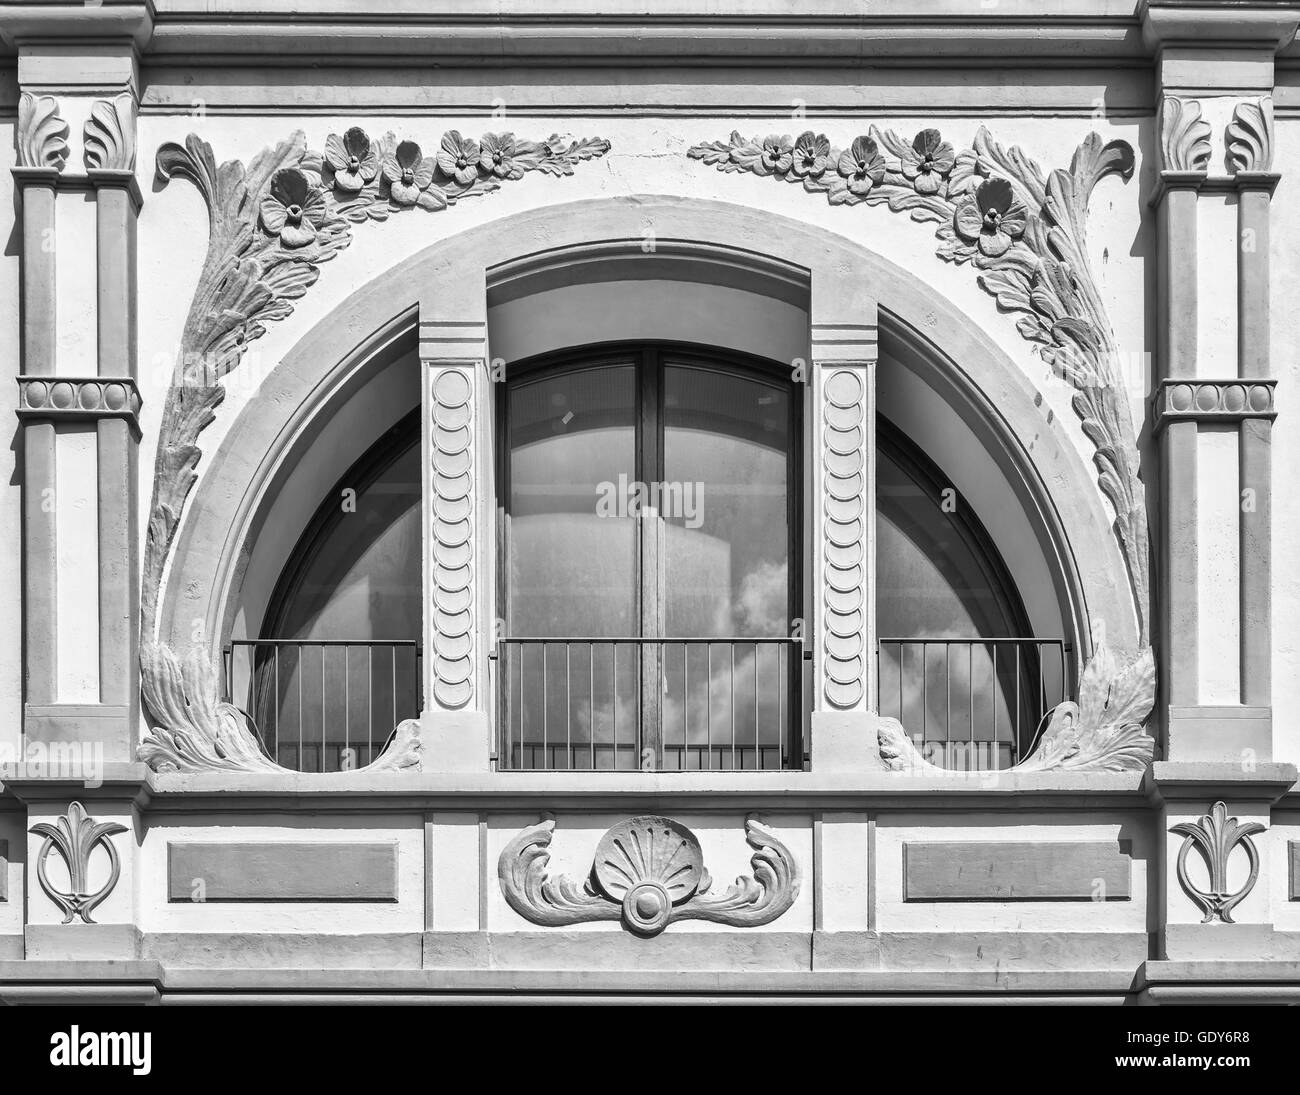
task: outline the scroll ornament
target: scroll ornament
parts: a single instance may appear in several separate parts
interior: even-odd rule
[[[598,844],[590,876],[580,884],[565,876],[551,877],[546,872],[555,820],[546,814],[539,823],[520,832],[501,852],[497,874],[505,901],[524,919],[541,926],[562,926],[586,922],[621,920],[627,931],[645,938],[656,936],[671,923],[696,918],[735,927],[753,927],[771,923],[790,909],[799,894],[799,868],[785,845],[767,828],[751,817],[746,822],[746,840],[755,851],[751,858],[752,876],[742,876],[722,892],[714,892],[699,842],[690,829],[663,816],[641,816],[619,823],[606,832]]]
[[[1234,923],[1231,912],[1252,890],[1258,878],[1260,866],[1259,857],[1251,836],[1265,831],[1265,826],[1258,822],[1241,822],[1236,818],[1228,819],[1226,803],[1219,801],[1214,803],[1210,812],[1195,821],[1175,824],[1170,831],[1185,837],[1177,858],[1177,876],[1184,891],[1204,912],[1202,923]],[[1239,844],[1245,851],[1251,866],[1245,882],[1235,891],[1229,891],[1227,878],[1229,857]],[[1209,871],[1209,891],[1202,891],[1192,882],[1187,870],[1187,857],[1193,845],[1197,848]]]
[[[348,247],[358,226],[414,210],[436,212],[469,197],[486,195],[532,171],[561,177],[610,149],[604,139],[528,141],[509,134],[485,134],[479,141],[449,130],[429,152],[416,141],[371,136],[358,126],[328,137],[323,152],[309,149],[302,131],[253,157],[247,165],[235,160],[218,165],[210,145],[195,135],[159,148],[156,172],[163,183],[182,174],[199,189],[210,219],[207,253],[182,334],[177,363],[162,411],[143,567],[141,641],[142,690],[149,712],[159,724],[140,748],[141,760],[169,770],[281,770],[261,753],[249,717],[218,701],[213,670],[203,657],[188,657],[183,664],[157,633],[157,609],[167,560],[202,452],[198,442],[225,397],[221,379],[239,366],[248,348],[271,324],[287,317],[320,275],[320,267]],[[389,751],[401,749],[403,760],[391,761],[387,753],[366,770],[410,764],[411,734],[399,727]]]
[[[127,827],[117,822],[96,822],[78,801],[69,805],[67,812],[53,823],[41,822],[31,827],[30,833],[46,838],[36,858],[36,871],[39,884],[48,897],[65,912],[64,925],[79,917],[83,923],[93,924],[90,913],[110,895],[119,880],[121,868],[119,856],[110,837],[127,831]],[[93,893],[89,888],[90,860],[95,848],[103,846],[109,860],[109,874],[104,883]],[[68,891],[63,891],[53,885],[48,877],[46,863],[52,850],[57,850],[64,861],[68,876]]]

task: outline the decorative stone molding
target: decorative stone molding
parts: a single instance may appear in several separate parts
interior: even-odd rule
[[[115,822],[94,822],[79,802],[73,801],[65,814],[54,823],[42,822],[31,827],[30,833],[46,838],[36,858],[36,871],[39,884],[48,897],[65,912],[63,924],[69,924],[78,916],[85,924],[93,924],[90,913],[110,895],[119,880],[121,868],[119,857],[110,837],[128,831],[126,826]],[[103,846],[109,858],[110,868],[107,880],[97,891],[89,892],[89,864],[91,855],[97,846]],[[55,888],[48,878],[46,864],[49,854],[56,848],[66,864],[69,880],[69,892],[64,892]]]
[[[285,318],[320,275],[320,266],[349,246],[356,226],[414,208],[435,212],[465,198],[487,194],[533,170],[556,176],[571,175],[577,164],[605,155],[610,145],[603,139],[523,141],[510,134],[487,134],[478,142],[451,131],[443,135],[436,155],[426,157],[414,141],[398,141],[390,134],[376,140],[355,126],[342,135],[330,135],[323,153],[309,150],[302,132],[255,156],[247,166],[235,160],[218,167],[211,146],[193,134],[183,144],[165,143],[157,153],[157,174],[163,182],[182,174],[198,187],[209,213],[209,247],[182,334],[177,366],[162,410],[141,586],[141,645],[157,645],[157,607],[167,559],[202,453],[197,441],[225,397],[221,378],[239,365],[249,344],[263,334],[268,324]],[[176,686],[173,680],[144,681],[145,692],[160,697]],[[159,671],[168,659],[142,657],[142,677]]]
[[[1059,770],[1088,771],[1142,771],[1151,763],[1155,743],[1143,728],[1155,704],[1155,668],[1151,647],[1144,647],[1135,658],[1121,667],[1105,643],[1104,626],[1099,622],[1093,630],[1093,654],[1081,676],[1077,701],[1062,702],[1049,714],[1048,725],[1034,751],[1013,768],[1019,772]],[[882,718],[878,731],[880,753],[887,769],[937,775],[962,775],[926,761],[897,719]]]
[[[1245,172],[1265,173],[1272,171],[1273,151],[1273,103],[1271,97],[1265,96],[1258,100],[1243,101],[1235,107],[1232,120],[1226,128],[1225,139],[1229,169],[1234,175]]]
[[[134,99],[128,92],[109,100],[99,100],[93,104],[90,116],[84,125],[84,162],[88,170],[134,171],[136,151]]]
[[[292,772],[271,760],[252,721],[245,712],[220,698],[216,668],[199,647],[192,648],[184,665],[166,645],[142,641],[140,654],[143,697],[148,713],[163,724],[150,730],[136,752],[139,759],[158,772],[199,772],[230,771],[284,773]],[[375,762],[345,775],[419,768],[421,749],[419,720],[410,719],[399,723],[382,755]]]
[[[38,96],[25,92],[20,96],[18,114],[17,139],[17,163],[20,168],[38,168],[62,172],[69,154],[67,139],[70,129],[60,115],[58,101],[52,96]]]
[[[23,419],[60,420],[92,420],[115,417],[125,419],[139,438],[138,416],[143,404],[135,381],[128,377],[73,377],[19,376],[17,380],[19,392],[16,414]]]
[[[1251,892],[1258,878],[1260,864],[1258,853],[1251,836],[1265,831],[1265,826],[1258,822],[1240,823],[1236,817],[1228,819],[1226,804],[1217,800],[1208,814],[1201,816],[1197,821],[1177,824],[1171,827],[1170,832],[1186,836],[1177,856],[1177,876],[1184,891],[1204,912],[1202,923],[1218,922],[1232,925],[1231,910]],[[1228,892],[1227,871],[1229,857],[1239,843],[1244,849],[1250,862],[1250,873],[1244,884],[1234,892]],[[1187,856],[1193,845],[1197,848],[1209,871],[1211,888],[1203,892],[1191,882],[1186,869]]]
[[[755,927],[773,922],[792,906],[800,890],[799,868],[784,844],[754,818],[746,819],[746,840],[755,851],[751,859],[753,876],[741,876],[722,893],[712,892],[699,841],[689,828],[661,816],[641,816],[619,823],[605,833],[597,847],[590,876],[580,884],[565,876],[549,877],[546,872],[555,820],[548,814],[538,824],[522,830],[503,850],[498,862],[498,877],[505,901],[524,919],[543,926],[562,926],[585,922],[621,920],[627,931],[643,937],[654,937],[675,921],[700,919],[735,927]]]
[[[433,690],[438,703],[446,708],[462,708],[471,701],[474,690],[474,611],[473,469],[474,376],[471,368],[447,367],[436,370],[431,379],[431,591],[434,620],[430,641],[433,648]]]
[[[1275,397],[1276,380],[1271,378],[1215,380],[1198,380],[1164,379],[1152,396],[1153,418],[1153,432],[1158,432],[1171,421],[1200,421],[1225,424],[1252,418],[1271,420],[1276,418]]]
[[[1201,106],[1197,100],[1166,96],[1162,100],[1158,122],[1162,156],[1162,170],[1175,172],[1206,173],[1211,155],[1211,126],[1201,118]]]
[[[864,481],[867,472],[865,454],[867,392],[861,368],[835,368],[823,382],[823,492],[824,583],[823,653],[825,658],[825,692],[828,703],[837,708],[853,708],[863,699],[865,674],[863,633],[866,556],[866,518],[863,499]]]
[[[724,172],[764,175],[824,195],[832,205],[883,204],[920,222],[937,222],[938,256],[945,261],[974,266],[980,286],[1006,311],[1022,313],[1016,327],[1056,373],[1076,388],[1072,403],[1093,446],[1099,485],[1115,509],[1114,532],[1127,569],[1142,645],[1146,645],[1149,625],[1149,552],[1144,490],[1138,474],[1139,456],[1117,349],[1102,300],[1091,273],[1086,246],[1087,205],[1093,188],[1108,174],[1130,179],[1135,161],[1130,145],[1090,134],[1077,149],[1070,166],[1047,174],[1018,147],[1004,148],[981,126],[971,148],[958,152],[934,129],[923,129],[911,142],[873,126],[843,151],[821,133],[747,140],[734,131],[729,140],[695,145],[687,154]]]

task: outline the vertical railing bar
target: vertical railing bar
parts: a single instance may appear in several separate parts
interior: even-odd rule
[[[566,641],[565,645],[566,663],[566,687],[565,691],[566,701],[566,768],[571,769],[575,767],[572,740],[570,679],[571,675],[571,643]]]
[[[594,710],[594,661],[595,643],[591,642],[589,646],[589,737],[590,762],[591,770],[596,771],[596,726]]]
[[[350,683],[349,674],[350,662],[349,655],[350,643],[345,643],[343,647],[344,655],[345,710],[345,732],[344,747],[345,753],[350,747]],[[369,759],[367,756],[367,764]]]
[[[778,695],[777,728],[780,739],[784,744],[790,737],[790,728],[786,726],[784,697],[785,677],[789,670],[789,649],[786,643],[782,642],[776,645],[778,677]],[[795,751],[787,744],[782,745],[782,769],[786,766],[787,760],[786,755],[787,748],[791,757]]]
[[[618,770],[618,758],[617,711],[617,643],[611,641],[612,690],[613,746],[612,762],[613,770]]]
[[[326,647],[322,646],[320,652],[321,674],[321,739],[320,772],[326,771],[326,751],[327,747],[326,734],[326,715],[325,711],[326,705]]]
[[[392,690],[391,697],[392,725],[392,729],[395,729],[398,723],[397,714],[397,700],[396,673],[397,650],[395,646],[390,649],[391,673],[391,686]]]
[[[543,725],[542,748],[543,767],[551,767],[551,760],[549,749],[548,722],[549,711],[547,677],[548,669],[546,657],[547,645],[539,642],[542,663],[541,670],[542,674],[543,714]]]
[[[998,740],[998,697],[1000,689],[997,674],[997,644],[990,644],[992,649],[992,686],[991,690],[993,705],[993,721],[992,742],[996,744]]]
[[[303,771],[303,757],[304,749],[303,740],[304,736],[303,713],[303,672],[302,643],[297,643],[298,667],[298,691],[299,713],[299,741],[298,770]]]
[[[730,646],[729,703],[732,770],[735,770],[736,764],[735,708],[735,645],[734,641]]]
[[[712,769],[713,742],[712,731],[712,676],[711,672],[712,642],[706,644],[706,742],[707,750],[710,760],[710,769]]]
[[[273,707],[275,714],[275,724],[276,746],[274,760],[279,761],[280,734],[279,719],[281,700],[279,688],[280,679],[279,662],[280,647],[278,643],[274,648],[274,672],[275,694]]]
[[[689,644],[682,642],[683,666],[683,760],[680,765],[684,768],[688,767],[688,762],[685,758],[689,756]]]
[[[1015,693],[1015,711],[1014,738],[1011,753],[1012,764],[1017,763],[1019,758],[1020,744],[1020,724],[1021,668],[1023,661],[1021,654],[1021,644],[1016,644]]]
[[[922,740],[923,746],[928,740],[928,682],[927,678],[928,668],[928,643],[922,640],[921,645],[922,667],[922,687],[921,696],[922,718]],[[947,754],[947,740],[945,739],[944,747],[945,757]]]

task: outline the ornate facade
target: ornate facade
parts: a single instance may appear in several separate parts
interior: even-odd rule
[[[710,995],[1162,1002],[1300,997],[1300,591],[1284,562],[1300,525],[1300,433],[1286,414],[1296,370],[1299,204],[1287,198],[1300,167],[1300,6],[1195,0],[903,4],[886,17],[859,3],[735,3],[636,22],[631,8],[577,4],[540,22],[521,5],[393,3],[391,12],[177,0],[18,4],[0,12],[11,241],[0,263],[12,443],[0,493],[0,756],[0,1000],[291,1000],[309,995]]]

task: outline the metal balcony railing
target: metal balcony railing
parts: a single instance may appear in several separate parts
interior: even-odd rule
[[[398,722],[419,716],[422,702],[420,643],[410,640],[327,640],[260,639],[230,641],[225,648],[226,699],[250,713],[269,756],[287,768],[308,772],[333,772],[360,768],[379,757]]]
[[[1042,731],[1045,717],[1053,707],[1072,696],[1072,644],[1060,639],[1016,638],[883,638],[878,641],[880,715],[899,719],[927,760],[949,769],[986,770],[1010,767],[1029,755]]]
[[[580,638],[507,638],[498,643],[499,770],[767,770],[803,766],[802,641],[789,638]]]

